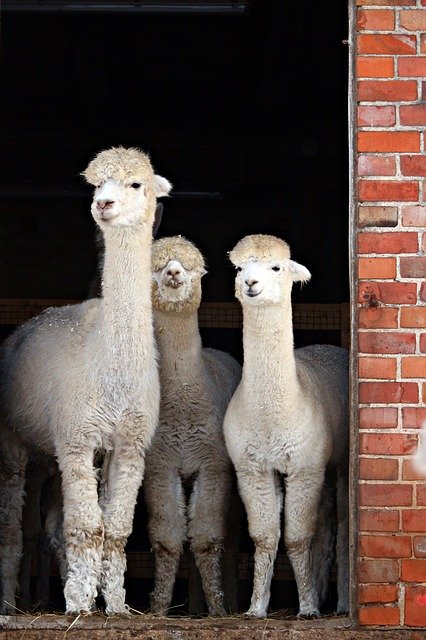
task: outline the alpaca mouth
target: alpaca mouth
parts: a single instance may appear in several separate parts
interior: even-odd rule
[[[246,293],[247,296],[252,298],[257,296],[262,292],[258,292],[248,291]]]
[[[182,286],[183,282],[173,281],[171,281],[165,285],[174,289],[176,289]]]

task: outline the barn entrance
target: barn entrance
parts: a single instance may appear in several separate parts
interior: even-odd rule
[[[328,2],[234,1],[131,2],[44,0],[3,1],[1,48],[3,101],[1,106],[3,167],[0,255],[3,276],[0,285],[1,335],[5,335],[18,323],[57,301],[85,299],[96,268],[95,230],[89,212],[90,190],[78,175],[96,151],[113,145],[138,146],[149,152],[155,168],[174,183],[173,197],[167,199],[159,236],[181,234],[196,243],[206,258],[209,273],[203,280],[203,306],[200,315],[204,344],[228,351],[241,360],[241,316],[233,295],[234,272],[226,253],[247,233],[269,233],[285,238],[291,246],[294,258],[311,269],[312,283],[294,291],[296,347],[319,342],[348,345],[349,312],[348,251],[347,47],[341,42],[347,38],[348,23],[347,6],[338,0]],[[152,583],[152,564],[142,499],[135,515],[135,529],[128,545],[128,604],[145,612]],[[274,576],[271,607],[279,615],[293,617],[297,606],[296,587],[281,543]],[[246,532],[240,543],[240,607],[243,612],[249,603],[252,573],[252,546]],[[188,563],[184,558],[174,596],[175,613],[185,613]],[[53,567],[50,607],[62,609],[60,584]],[[329,612],[335,607],[336,593],[332,582],[328,605]]]

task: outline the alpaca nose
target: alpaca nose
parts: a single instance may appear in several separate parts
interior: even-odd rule
[[[251,279],[246,279],[245,281],[246,285],[250,288],[257,284],[258,282],[257,280]]]
[[[175,268],[169,268],[167,272],[167,275],[173,277],[174,277],[180,274],[180,270],[178,268],[174,267]]]
[[[100,199],[96,201],[96,206],[98,210],[99,211],[103,211],[108,209],[111,208],[114,203],[114,201],[106,199]]]

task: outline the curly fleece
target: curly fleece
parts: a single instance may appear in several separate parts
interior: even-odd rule
[[[124,184],[133,182],[146,181],[153,181],[153,170],[148,156],[137,148],[125,148],[120,146],[111,148],[98,153],[82,174],[87,182],[97,187],[108,179],[112,179]]]
[[[238,266],[250,260],[272,261],[275,260],[282,261],[290,258],[290,247],[285,241],[272,235],[257,234],[255,235],[249,235],[245,237],[237,243],[233,250],[229,252],[229,258],[234,265]]]

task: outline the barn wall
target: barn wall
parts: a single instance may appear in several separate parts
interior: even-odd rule
[[[410,454],[417,441],[420,426],[426,418],[426,255],[426,158],[424,154],[426,115],[426,0],[356,0],[356,70],[358,111],[357,134],[357,179],[358,201],[357,236],[358,257],[359,441],[359,508],[358,591],[360,625],[426,626],[426,485],[411,467]]]

